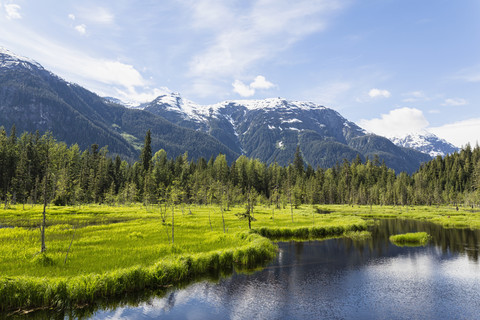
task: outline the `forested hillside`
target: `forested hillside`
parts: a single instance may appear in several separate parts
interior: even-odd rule
[[[438,157],[422,166],[417,172],[411,175],[402,172],[398,175],[375,157],[364,162],[359,157],[352,162],[346,161],[326,170],[305,165],[299,149],[295,152],[293,164],[281,166],[276,163],[268,165],[258,160],[241,156],[229,165],[225,156],[221,154],[214,158],[191,160],[187,153],[171,159],[163,149],[152,155],[151,136],[147,131],[140,159],[132,165],[118,156],[113,159],[107,155],[107,149],[94,144],[87,150],[82,150],[76,145],[69,147],[64,143],[59,143],[48,133],[44,135],[25,133],[17,138],[14,127],[10,134],[0,128],[0,197],[6,207],[11,203],[40,203],[45,199],[58,205],[92,203],[124,204],[134,202],[142,202],[146,204],[173,203],[220,204],[226,207],[248,201],[279,206],[298,206],[302,204],[375,204],[385,205],[434,204],[453,204],[480,205],[480,148],[468,146],[459,152],[449,155],[444,158]]]
[[[48,131],[57,139],[70,145],[78,144],[80,148],[85,149],[96,143],[102,146],[108,145],[110,153],[121,155],[125,159],[133,160],[137,158],[147,128],[152,129],[152,147],[165,149],[173,156],[181,155],[187,150],[192,158],[216,156],[220,152],[225,154],[230,162],[239,156],[213,137],[205,133],[177,126],[161,117],[142,110],[129,109],[108,101],[94,93],[78,85],[68,82],[46,70],[40,65],[25,58],[15,56],[4,50],[0,50],[0,125],[8,129],[15,125],[18,132],[33,132],[38,131],[42,134]]]

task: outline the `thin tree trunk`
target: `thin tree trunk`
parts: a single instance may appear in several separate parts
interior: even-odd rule
[[[44,199],[43,208],[43,215],[41,231],[41,251],[42,253],[46,251],[45,240],[46,217],[47,195],[47,176],[46,174],[45,178],[43,195]]]
[[[289,200],[291,212],[291,217],[292,223],[294,222],[293,213],[293,208],[292,201],[291,192],[290,190],[289,196]]]
[[[209,209],[209,222],[211,231],[213,231],[211,220],[211,216],[210,211]]]
[[[174,208],[176,207],[172,206],[172,246],[174,243]]]
[[[74,228],[72,238],[68,248],[64,262],[64,264],[66,264],[69,252],[73,243],[75,235],[76,230],[76,226],[74,226]]]
[[[224,217],[223,206],[221,206],[222,221],[223,225],[223,232],[226,233],[225,228],[225,222]]]

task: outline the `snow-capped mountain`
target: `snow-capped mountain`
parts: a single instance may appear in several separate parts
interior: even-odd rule
[[[398,172],[406,171],[411,173],[419,168],[421,162],[428,161],[430,156],[411,149],[399,147],[386,138],[367,133],[354,123],[349,121],[333,110],[311,102],[292,101],[279,98],[259,100],[234,100],[203,106],[183,98],[178,93],[166,92],[151,102],[137,107],[144,110],[124,108],[120,100],[102,98],[80,86],[66,81],[46,70],[35,61],[15,55],[3,48],[0,52],[0,126],[9,129],[15,124],[17,132],[51,131],[56,138],[69,144],[77,143],[83,150],[94,144],[107,147],[110,152],[124,155],[132,159],[136,159],[146,131],[150,128],[152,135],[152,148],[159,151],[160,147],[173,157],[186,153],[194,159],[214,157],[221,153],[226,155],[228,161],[232,161],[242,154],[269,163],[276,161],[283,166],[292,162],[296,148],[300,147],[304,160],[313,167],[330,168],[346,159],[352,162],[358,155],[363,161],[377,157]]]
[[[353,122],[349,121],[333,110],[312,102],[292,101],[280,98],[273,98],[261,100],[236,100],[226,101],[211,105],[199,105],[182,97],[177,92],[159,96],[150,103],[144,104],[144,110],[161,116],[179,125],[208,133],[234,151],[270,163],[274,161],[284,164],[291,162],[296,146],[300,146],[305,160],[313,166],[330,167],[344,159],[353,160],[358,154],[363,160],[367,158],[373,159],[375,154],[379,154],[384,161],[399,171],[412,171],[417,169],[420,163],[429,159],[427,155],[414,154],[407,150],[396,146],[388,139],[367,133]]]
[[[17,67],[21,67],[30,69],[34,68],[43,69],[43,67],[35,61],[31,59],[17,55],[6,49],[0,46],[0,68],[11,69]]]
[[[442,139],[431,133],[426,131],[414,133],[401,137],[395,137],[391,139],[396,145],[407,148],[411,148],[424,153],[428,154],[433,157],[442,156],[459,151],[457,147],[443,139]]]
[[[221,153],[226,155],[228,161],[234,161],[239,155],[221,143],[209,134],[180,127],[161,117],[145,111],[126,108],[120,105],[121,100],[101,98],[96,94],[78,85],[66,81],[45,69],[33,60],[16,55],[5,49],[0,49],[0,127],[10,130],[14,124],[18,133],[39,131],[42,135],[48,129],[56,139],[69,145],[78,144],[81,149],[87,149],[96,144],[101,147],[108,146],[109,153],[122,155],[126,159],[137,159],[147,130],[151,130],[153,150],[164,149],[172,158],[188,152],[190,158],[197,159],[201,157],[210,158]]]

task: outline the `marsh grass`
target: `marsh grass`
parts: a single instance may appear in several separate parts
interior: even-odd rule
[[[425,246],[431,238],[431,236],[425,232],[417,232],[415,233],[409,233],[394,235],[390,236],[389,239],[392,243],[398,246]]]
[[[368,236],[365,231],[369,225],[375,225],[378,218],[400,218],[430,221],[448,227],[480,228],[480,213],[446,207],[353,206],[343,205],[315,206],[302,206],[294,211],[292,223],[290,208],[276,209],[274,218],[271,207],[256,206],[252,231],[248,231],[248,222],[237,218],[237,214],[244,211],[244,207],[232,207],[230,211],[224,211],[225,229],[224,233],[221,212],[218,207],[192,206],[187,207],[189,214],[181,214],[181,209],[177,208],[175,214],[175,244],[171,244],[171,226],[169,217],[163,222],[159,207],[135,205],[115,207],[99,205],[68,207],[51,206],[47,209],[46,254],[40,255],[40,238],[41,206],[25,207],[19,205],[0,211],[0,254],[0,310],[7,310],[40,307],[65,308],[90,305],[96,302],[124,296],[129,293],[147,290],[157,290],[184,283],[203,277],[217,277],[231,273],[234,268],[244,272],[261,266],[275,256],[277,248],[270,240],[290,240],[321,239],[344,236],[357,240]],[[326,211],[330,214],[317,214]]]
[[[349,238],[356,241],[362,241],[368,239],[369,239],[373,236],[372,235],[370,231],[363,230],[365,231],[348,231],[344,232],[343,236],[347,238]]]
[[[66,308],[86,304],[131,292],[175,285],[201,277],[229,273],[234,269],[246,270],[260,266],[275,256],[277,248],[266,236],[273,240],[278,237],[317,238],[332,235],[341,235],[346,230],[358,230],[367,228],[365,222],[359,217],[348,217],[342,214],[319,215],[312,224],[312,208],[307,206],[297,209],[292,223],[289,209],[276,211],[274,221],[270,208],[255,207],[255,220],[252,224],[253,231],[248,231],[248,223],[234,215],[245,209],[238,207],[224,213],[226,230],[224,234],[222,218],[218,208],[190,206],[189,210],[192,214],[183,215],[178,211],[175,218],[175,243],[171,245],[171,223],[164,223],[159,210],[152,206],[147,209],[142,206],[110,207],[104,206],[67,207],[49,207],[47,211],[46,253],[40,255],[40,233],[38,227],[41,220],[41,206],[21,210],[22,206],[14,206],[1,212],[0,224],[11,227],[0,229],[0,292],[1,310],[22,309],[43,306]]]

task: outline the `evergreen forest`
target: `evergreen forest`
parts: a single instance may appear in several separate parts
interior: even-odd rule
[[[390,169],[376,157],[362,162],[360,157],[351,162],[345,160],[328,169],[306,165],[302,158],[302,151],[297,147],[293,163],[287,166],[281,166],[275,163],[268,165],[258,160],[241,156],[229,164],[224,154],[208,159],[190,160],[187,153],[171,159],[164,150],[152,152],[150,131],[147,131],[140,158],[133,163],[122,160],[120,156],[111,157],[107,148],[94,144],[87,150],[82,150],[75,144],[69,147],[65,143],[56,141],[51,134],[23,133],[18,137],[14,126],[8,135],[5,129],[0,128],[0,198],[5,208],[12,204],[52,203],[56,205],[78,205],[92,203],[119,205],[140,202],[147,206],[155,204],[175,205],[184,204],[219,205],[226,210],[230,205],[262,204],[293,208],[305,204],[395,205],[433,205],[480,206],[480,149],[478,145],[473,148],[468,145],[460,151],[443,157],[439,156],[424,164],[412,175]]]

